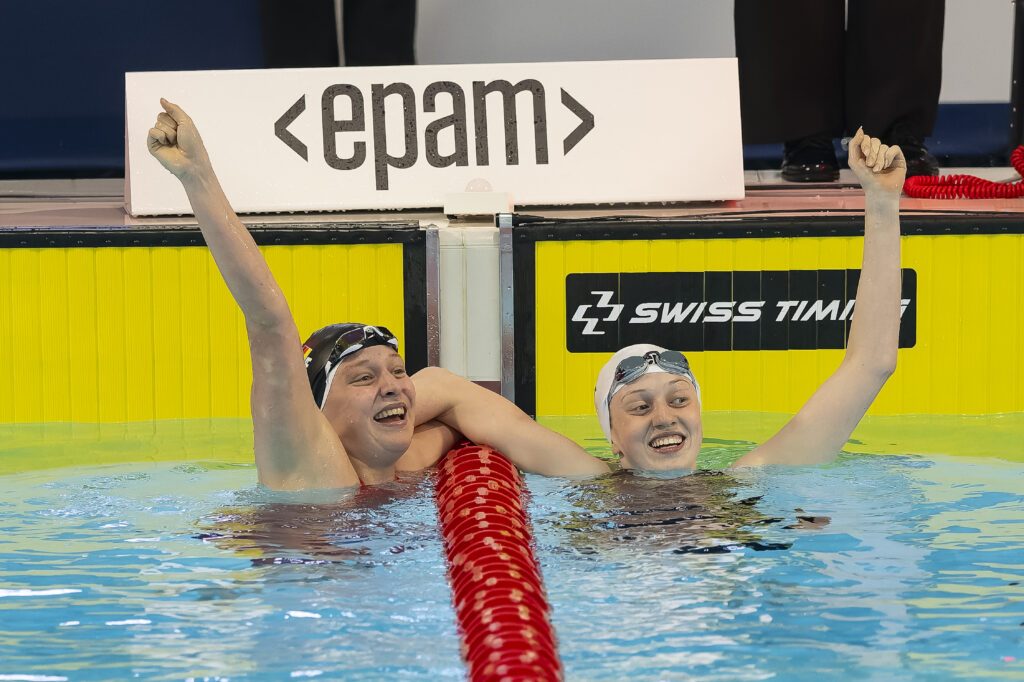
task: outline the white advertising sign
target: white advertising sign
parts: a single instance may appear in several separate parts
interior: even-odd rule
[[[126,73],[126,199],[131,215],[183,214],[191,211],[180,184],[147,153],[146,137],[160,110],[160,96],[179,104],[196,122],[227,194],[238,213],[441,207],[446,194],[464,192],[469,184],[511,194],[516,205],[547,205],[722,200],[743,198],[743,175],[737,66],[734,59],[672,60],[136,73]]]

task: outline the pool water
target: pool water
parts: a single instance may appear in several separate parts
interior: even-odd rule
[[[706,415],[706,439],[701,471],[687,476],[642,477],[619,473],[582,483],[528,476],[529,508],[568,680],[1023,679],[1024,666],[1024,417],[868,419],[845,454],[828,466],[717,472],[780,425],[779,415]],[[432,495],[431,472],[356,493],[273,494],[256,486],[248,423],[230,421],[101,427],[0,427],[0,680],[98,680],[461,679],[464,675]],[[590,420],[558,420],[554,424],[600,455],[609,454]]]

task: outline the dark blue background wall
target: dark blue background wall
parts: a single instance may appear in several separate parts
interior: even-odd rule
[[[0,178],[121,176],[123,172],[124,71],[261,68],[266,64],[260,0],[176,0],[164,4],[143,0],[96,0],[90,3],[67,0],[4,1],[0,15],[0,93]],[[1009,149],[1009,106],[998,104],[953,104],[941,105],[937,128],[928,145],[944,165],[1005,165]],[[746,146],[745,153],[747,168],[778,168],[782,145]]]
[[[54,177],[115,176],[123,174],[124,71],[260,68],[264,65],[259,1],[251,0],[175,0],[164,4],[142,0],[100,0],[81,2],[66,0],[5,1],[0,16],[0,61],[3,75],[0,102],[0,177]]]

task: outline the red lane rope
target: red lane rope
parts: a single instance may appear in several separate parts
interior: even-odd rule
[[[464,444],[449,452],[439,467],[435,494],[462,644],[461,651],[472,682],[556,681],[562,679],[562,671],[538,563],[532,551],[532,540],[522,501],[522,485],[518,471],[509,461],[492,449]]]
[[[1024,197],[1024,180],[1007,183],[993,182],[969,175],[956,174],[936,177],[926,176],[915,176],[907,179],[903,190],[909,196],[915,198],[942,199],[993,199],[997,198],[1008,199]],[[1019,146],[1011,155],[1011,164],[1020,176],[1024,177],[1024,146]]]

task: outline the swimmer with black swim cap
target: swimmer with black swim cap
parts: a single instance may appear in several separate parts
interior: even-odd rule
[[[410,448],[414,434],[415,388],[398,351],[398,339],[385,327],[348,323],[330,325],[314,332],[302,346],[307,375],[316,405],[334,428],[359,471],[359,463],[372,468],[387,468],[391,462],[397,463]],[[385,475],[393,477],[393,472],[387,471]]]
[[[337,488],[393,481],[397,472],[419,470],[433,465],[462,437],[497,448],[522,470],[549,475],[583,476],[606,472],[609,467],[585,453],[570,440],[537,424],[504,398],[440,368],[426,368],[410,378],[398,350],[398,339],[384,327],[362,324],[336,324],[317,330],[303,346],[287,303],[256,244],[231,207],[221,187],[194,122],[180,107],[161,99],[163,109],[148,135],[150,153],[181,181],[217,267],[245,316],[253,370],[251,404],[257,469],[261,483],[275,489]]]
[[[399,346],[397,338],[387,328],[355,323],[340,323],[326,326],[316,331],[307,339],[302,348],[308,379],[318,407],[322,410],[341,361],[354,355],[362,349],[374,346],[389,346],[397,354]]]

